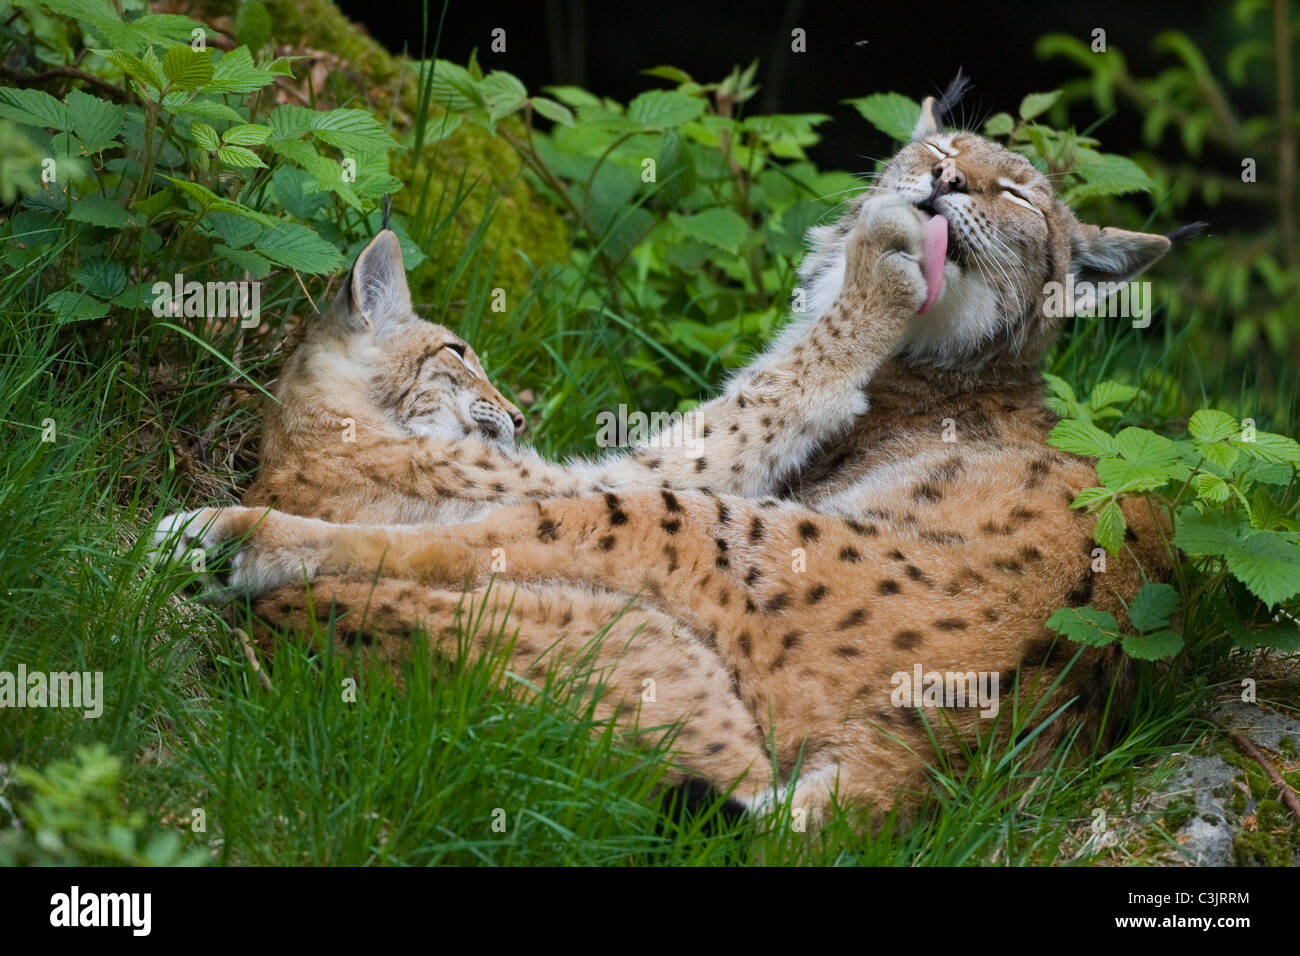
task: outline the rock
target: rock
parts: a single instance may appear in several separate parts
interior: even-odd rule
[[[1188,755],[1183,758],[1183,765],[1171,780],[1165,793],[1156,798],[1156,804],[1170,804],[1189,797],[1193,803],[1192,814],[1175,833],[1177,841],[1190,856],[1189,862],[1202,866],[1231,866],[1234,832],[1226,802],[1232,794],[1239,771],[1217,755],[1205,757]]]

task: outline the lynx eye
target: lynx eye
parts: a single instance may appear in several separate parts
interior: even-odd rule
[[[444,348],[453,353],[465,367],[475,378],[479,378],[479,373],[468,361],[466,357],[466,346],[460,343],[450,342],[445,344]]]
[[[1003,195],[1014,203],[1032,211],[1042,214],[1040,209],[1031,202],[1025,197],[1013,189],[1003,186]]]
[[[946,158],[947,154],[934,145],[926,141],[921,144],[930,150],[937,158],[941,159]]]

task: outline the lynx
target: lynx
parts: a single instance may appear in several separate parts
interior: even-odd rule
[[[1011,723],[996,705],[1014,693],[1047,739],[1079,721],[1095,721],[1123,681],[1115,655],[1058,642],[1043,623],[1056,608],[1092,603],[1126,621],[1124,608],[1145,579],[1166,575],[1165,528],[1126,502],[1127,548],[1100,571],[1089,518],[1070,507],[1079,490],[1097,483],[1091,463],[1045,445],[1054,418],[1042,404],[1041,356],[1060,331],[1059,311],[1044,310],[1045,285],[1067,278],[1118,281],[1137,275],[1169,250],[1169,238],[1081,224],[1028,160],[974,134],[941,128],[946,103],[927,97],[913,137],[836,224],[814,230],[801,275],[810,306],[688,423],[700,442],[674,432],[603,460],[554,463],[513,445],[522,417],[488,382],[471,348],[448,330],[414,317],[395,236],[383,231],[358,258],[346,288],[290,360],[279,388],[284,407],[269,417],[261,470],[242,506],[172,515],[159,526],[157,542],[174,550],[236,546],[222,593],[253,595],[257,615],[275,628],[305,625],[311,604],[331,608],[338,639],[398,661],[419,629],[439,648],[455,650],[457,609],[467,600],[509,617],[511,669],[529,675],[582,655],[594,634],[609,628],[597,651],[607,690],[598,712],[631,728],[677,722],[676,778],[705,781],[760,813],[784,792],[794,808],[818,816],[834,801],[882,808],[920,794],[936,742],[959,765],[962,745],[989,734],[1005,738]]]

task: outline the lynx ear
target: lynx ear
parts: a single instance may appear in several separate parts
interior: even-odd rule
[[[381,335],[407,322],[412,318],[411,299],[399,242],[395,233],[386,229],[379,232],[358,257],[351,272],[349,284],[350,305],[353,315],[361,319],[373,330]]]
[[[941,97],[926,97],[922,103],[920,118],[912,134],[912,141],[916,142],[938,133],[942,130],[945,117],[951,113],[970,87],[970,81],[960,66],[957,72],[946,88]]]
[[[1099,228],[1090,224],[1076,223],[1071,231],[1071,270],[1078,280],[1118,282],[1125,282],[1139,275],[1162,257],[1171,247],[1170,239],[1162,235],[1137,232],[1114,228]]]
[[[912,142],[918,142],[936,134],[940,131],[942,119],[938,111],[938,104],[936,98],[932,96],[926,96],[922,102],[920,117],[912,133]]]

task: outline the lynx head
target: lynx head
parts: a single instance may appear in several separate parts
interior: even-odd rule
[[[926,98],[911,140],[886,164],[873,185],[838,223],[810,230],[811,251],[801,269],[802,286],[808,291],[808,312],[816,318],[836,299],[844,279],[844,245],[867,198],[888,191],[915,203],[925,219],[941,217],[946,221],[946,251],[940,222],[936,243],[944,257],[926,277],[939,298],[914,319],[900,353],[912,362],[950,368],[980,368],[991,362],[1035,365],[1060,329],[1065,312],[1050,298],[1064,288],[1088,289],[1083,283],[1124,282],[1148,268],[1170,248],[1170,240],[1163,236],[1083,224],[1055,194],[1050,180],[1027,159],[975,133],[944,130],[942,120],[966,84],[960,75],[942,99]]]
[[[377,234],[357,258],[346,282],[330,308],[309,330],[301,345],[287,362],[279,388],[284,430],[312,427],[309,422],[293,417],[319,410],[318,418],[335,422],[346,418],[388,434],[457,440],[474,434],[509,448],[524,427],[524,416],[489,380],[472,347],[448,329],[414,315],[398,237],[387,228]]]

